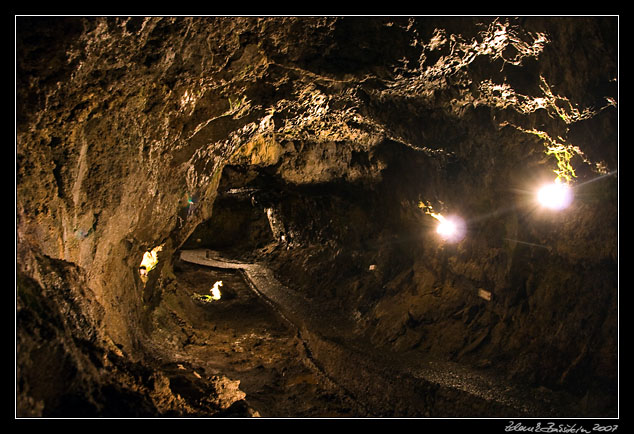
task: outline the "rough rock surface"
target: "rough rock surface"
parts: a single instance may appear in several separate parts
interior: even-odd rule
[[[227,403],[244,403],[242,394],[213,381],[189,376],[189,388],[220,399],[202,400],[174,392],[174,372],[159,369],[157,315],[164,307],[165,293],[175,282],[173,253],[184,246],[221,248],[236,256],[267,261],[283,283],[310,298],[327,298],[357,320],[380,351],[413,352],[496,372],[529,386],[576,395],[578,415],[614,416],[617,407],[618,291],[617,98],[617,19],[613,17],[415,17],[198,17],[17,17],[16,26],[17,415],[22,416],[225,414]],[[548,213],[533,206],[531,191],[540,180],[553,179],[562,162],[574,168],[575,202],[562,213]],[[467,218],[468,236],[456,246],[437,242],[428,208],[444,214],[455,213]],[[145,281],[137,273],[144,252],[161,245],[158,264]],[[247,404],[240,406],[243,415],[253,415]]]

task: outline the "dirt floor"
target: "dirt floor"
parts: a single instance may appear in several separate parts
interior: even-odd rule
[[[282,319],[250,289],[238,271],[223,270],[179,262],[174,267],[176,282],[162,297],[161,307],[164,315],[181,328],[181,338],[172,340],[176,348],[173,368],[192,371],[194,375],[203,377],[221,375],[233,380],[239,380],[239,389],[246,394],[245,402],[262,417],[282,418],[291,417],[363,417],[362,411],[346,393],[337,387],[315,368],[295,330]],[[220,300],[203,301],[199,299],[199,295],[211,295],[210,290],[216,281],[222,281]]]

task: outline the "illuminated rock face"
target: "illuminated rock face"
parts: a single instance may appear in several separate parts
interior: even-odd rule
[[[161,307],[161,295],[172,278],[173,253],[183,245],[199,244],[231,251],[233,256],[266,261],[284,283],[310,297],[326,297],[354,316],[380,349],[400,352],[409,351],[498,371],[508,378],[578,395],[580,414],[614,415],[617,374],[617,181],[613,175],[588,182],[617,169],[617,27],[616,18],[290,18],[17,18],[17,146],[18,408],[22,414],[62,414],[76,402],[87,402],[85,412],[105,413],[111,399],[125,395],[139,415],[192,412],[190,404],[179,400],[162,378],[132,374],[149,368],[144,357],[157,343],[152,313]],[[566,149],[579,186],[573,203],[559,214],[532,208],[533,190],[554,177],[560,161],[547,150]],[[465,239],[455,245],[438,242],[434,220],[416,205],[423,200],[439,213],[460,215],[467,224]],[[162,244],[157,268],[142,282],[137,269],[144,253]],[[241,236],[238,250],[218,242],[219,227]],[[38,376],[44,359],[57,382]],[[200,412],[222,411],[211,403]],[[276,233],[266,231],[274,216]],[[98,397],[82,399],[97,387]]]

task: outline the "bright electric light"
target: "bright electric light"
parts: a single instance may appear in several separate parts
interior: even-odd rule
[[[222,281],[216,281],[214,285],[210,291],[212,294],[210,298],[212,299],[210,300],[219,300],[221,297],[220,287],[224,285]]]
[[[148,272],[155,268],[158,263],[158,253],[163,249],[163,245],[159,245],[150,251],[146,251],[143,256],[142,261],[140,265],[140,273],[143,275],[147,275]]]
[[[461,240],[464,236],[466,232],[464,222],[456,216],[445,217],[439,216],[442,218],[438,218],[439,222],[436,231],[440,236],[443,240],[451,242],[457,242]]]
[[[455,234],[457,230],[457,228],[454,222],[448,221],[443,221],[445,222],[440,222],[438,226],[437,227],[437,233],[443,237],[444,238],[449,237]]]
[[[561,210],[569,206],[572,201],[573,196],[571,188],[567,184],[555,182],[541,187],[537,194],[537,200],[542,206],[553,210]]]

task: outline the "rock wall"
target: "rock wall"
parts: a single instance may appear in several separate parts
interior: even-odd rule
[[[290,235],[284,246],[267,257],[289,285],[309,294],[336,298],[364,324],[379,345],[402,351],[421,351],[500,370],[544,387],[569,389],[586,398],[585,406],[599,412],[614,408],[617,353],[617,179],[608,175],[617,169],[617,19],[613,17],[572,17],[568,18],[384,17],[196,17],[17,17],[16,22],[16,217],[19,317],[20,352],[28,361],[40,348],[22,318],[48,297],[23,282],[46,282],[55,272],[45,263],[63,267],[62,284],[39,284],[56,294],[67,286],[75,296],[71,306],[87,324],[79,328],[64,315],[60,316],[58,341],[88,332],[92,342],[110,352],[119,347],[132,362],[143,362],[149,313],[157,301],[152,292],[171,276],[170,259],[200,224],[213,217],[219,186],[238,188],[257,184],[268,193]],[[545,215],[527,207],[527,193],[540,178],[552,178],[558,162],[548,150],[567,150],[579,186],[576,202],[565,214]],[[433,221],[418,204],[469,217],[469,236],[458,246],[439,245],[431,232]],[[26,364],[19,376],[26,401],[54,407],[55,398],[37,391]],[[138,276],[142,253],[160,245],[159,266],[146,285]],[[249,176],[230,180],[226,167],[241,168]],[[490,302],[478,297],[479,289],[492,294]],[[84,375],[98,384],[101,380],[88,369]],[[61,355],[76,351],[60,344]],[[50,315],[62,308],[53,303]]]

